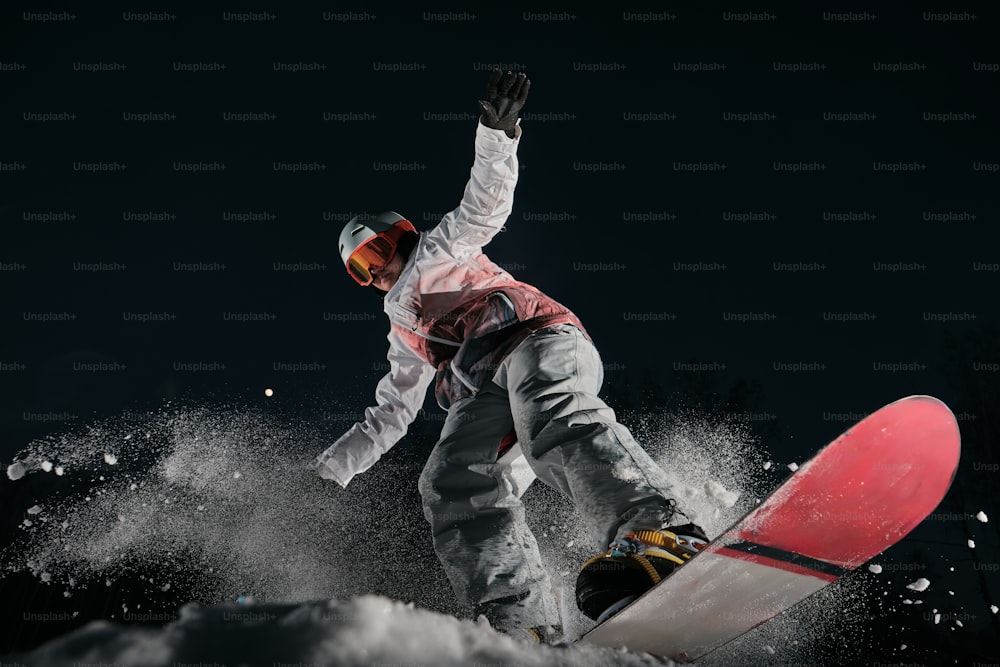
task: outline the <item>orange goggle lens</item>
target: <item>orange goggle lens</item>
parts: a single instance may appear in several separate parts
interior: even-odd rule
[[[415,227],[406,219],[395,224],[392,228],[373,237],[362,244],[351,254],[346,265],[349,274],[359,285],[366,286],[370,285],[374,279],[370,269],[382,267],[391,260],[398,246],[398,242],[406,232],[416,232]]]

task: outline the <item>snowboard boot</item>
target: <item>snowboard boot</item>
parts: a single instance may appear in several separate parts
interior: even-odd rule
[[[516,628],[496,629],[499,633],[520,641],[530,644],[553,644],[562,638],[562,626],[558,625],[541,625],[531,628]]]
[[[542,635],[540,628],[511,628],[500,632],[510,637],[529,644],[542,644]]]
[[[536,644],[552,644],[561,637],[561,630],[560,626],[538,626],[529,628],[513,628],[504,630],[500,630],[500,632],[520,641]]]
[[[577,605],[586,616],[600,623],[619,611],[686,562],[708,544],[708,538],[699,526],[691,523],[657,530],[642,530],[631,533],[611,545],[608,551],[590,558],[581,568],[576,585]]]

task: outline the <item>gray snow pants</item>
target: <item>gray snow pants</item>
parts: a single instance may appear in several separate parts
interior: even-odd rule
[[[524,456],[539,479],[571,499],[593,533],[595,553],[605,549],[613,540],[635,529],[658,529],[668,524],[674,512],[669,486],[661,469],[616,420],[614,412],[597,396],[603,380],[603,367],[598,352],[578,328],[568,325],[555,325],[532,334],[503,360],[493,378],[475,396],[456,402],[450,409],[439,439],[418,479],[425,517],[431,525],[435,550],[460,601],[473,607],[474,616],[484,614],[496,628],[525,627],[559,624],[559,615],[548,574],[541,560],[538,546],[526,523],[524,509],[496,463],[500,440],[514,428]]]

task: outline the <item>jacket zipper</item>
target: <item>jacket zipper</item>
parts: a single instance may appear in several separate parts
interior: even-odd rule
[[[426,339],[443,344],[455,347],[460,347],[461,343],[441,338],[422,332],[417,329],[418,323],[411,326],[406,323],[399,320],[399,318],[393,318],[393,321],[401,326],[408,328],[414,333],[419,336]],[[419,316],[416,317],[419,323]]]
[[[458,378],[467,388],[475,394],[478,390],[464,374],[464,373],[459,370],[452,359],[449,363],[449,366],[454,376]]]
[[[504,300],[510,309],[515,315],[517,318],[517,313],[516,309],[511,301],[507,295],[502,291],[497,291],[490,294],[490,296],[497,295]]]

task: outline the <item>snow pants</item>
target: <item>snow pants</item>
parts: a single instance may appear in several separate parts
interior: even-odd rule
[[[533,333],[503,360],[492,379],[475,396],[456,402],[449,410],[442,432],[421,474],[419,484],[425,517],[431,525],[435,550],[460,601],[473,607],[474,618],[483,613],[496,628],[527,627],[558,624],[560,619],[551,584],[536,541],[526,523],[523,506],[503,476],[504,467],[497,464],[499,441],[513,429],[526,459],[539,480],[567,496],[588,524],[594,540],[592,555],[608,548],[609,543],[634,530],[666,527],[675,510],[663,472],[597,395],[603,382],[603,366],[597,350],[577,327],[556,325]]]

